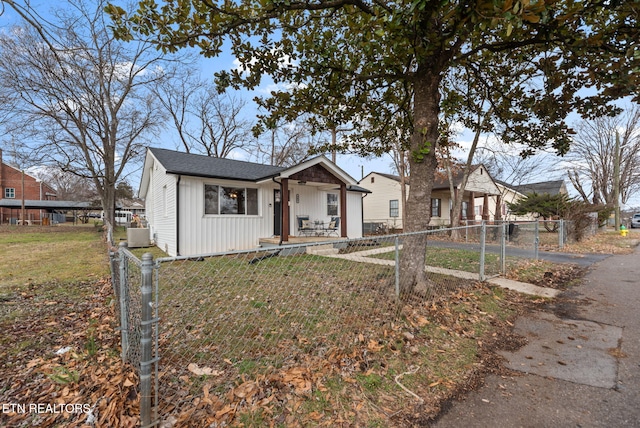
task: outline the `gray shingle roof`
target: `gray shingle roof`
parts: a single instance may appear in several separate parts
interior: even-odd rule
[[[447,176],[440,174],[434,178],[433,190],[440,190],[449,188],[449,181]],[[454,186],[460,185],[463,175],[463,170],[458,170],[453,174],[453,178]],[[375,172],[377,174],[395,181],[400,182],[400,177],[397,175]],[[472,165],[471,171],[475,171],[480,165]],[[410,183],[410,177],[406,177],[405,182],[408,186]]]
[[[287,168],[228,159],[212,157],[175,151],[166,149],[156,148],[149,148],[149,150],[154,156],[166,169],[168,173],[200,177],[215,178],[233,179],[245,181],[257,181],[276,176]]]
[[[364,193],[372,193],[371,191],[367,189],[357,185],[350,185],[348,186],[347,186],[346,190],[349,191]]]
[[[564,180],[556,180],[552,181],[548,181],[535,183],[531,183],[513,186],[511,187],[523,194],[533,193],[542,194],[556,195],[560,193],[565,193],[567,192],[563,189],[564,185]]]

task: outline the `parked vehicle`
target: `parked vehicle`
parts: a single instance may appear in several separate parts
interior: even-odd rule
[[[640,213],[635,213],[631,219],[631,228],[640,228]]]
[[[126,225],[130,223],[132,219],[133,215],[131,212],[127,211],[115,211],[115,221],[116,225]],[[102,211],[100,217],[102,219],[104,219],[104,211]]]

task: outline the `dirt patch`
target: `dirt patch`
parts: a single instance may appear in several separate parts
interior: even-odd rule
[[[526,260],[512,266],[508,271],[507,278],[536,285],[543,287],[561,290],[565,290],[574,285],[578,284],[588,271],[588,268],[583,267],[571,264],[556,264],[541,260]]]

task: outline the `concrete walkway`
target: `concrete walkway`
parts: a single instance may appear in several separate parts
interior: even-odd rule
[[[498,277],[487,279],[487,282],[503,288],[509,289],[523,293],[533,295],[550,298],[557,296],[559,291],[554,289],[542,287],[531,284],[525,283],[504,278]],[[395,251],[395,247],[382,247],[374,249],[345,254],[326,254],[323,256],[344,259],[357,262],[391,266],[396,265],[394,260],[376,258],[371,256]],[[427,266],[425,271],[444,275],[471,280],[479,280],[479,274],[475,273],[436,267]],[[399,250],[403,247],[399,245]]]
[[[440,428],[506,427],[640,427],[640,247],[633,254],[613,256],[597,264],[586,278],[586,283],[569,290],[542,310],[518,319],[514,328],[517,333],[527,338],[528,343],[517,351],[500,353],[505,359],[505,366],[513,371],[511,376],[489,375],[482,387],[453,403],[433,426]]]

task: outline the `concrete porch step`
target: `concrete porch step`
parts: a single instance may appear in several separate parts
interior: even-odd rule
[[[306,248],[307,254],[314,255],[334,255],[339,254],[339,249],[333,247],[333,244],[326,244],[324,245],[310,246]]]

